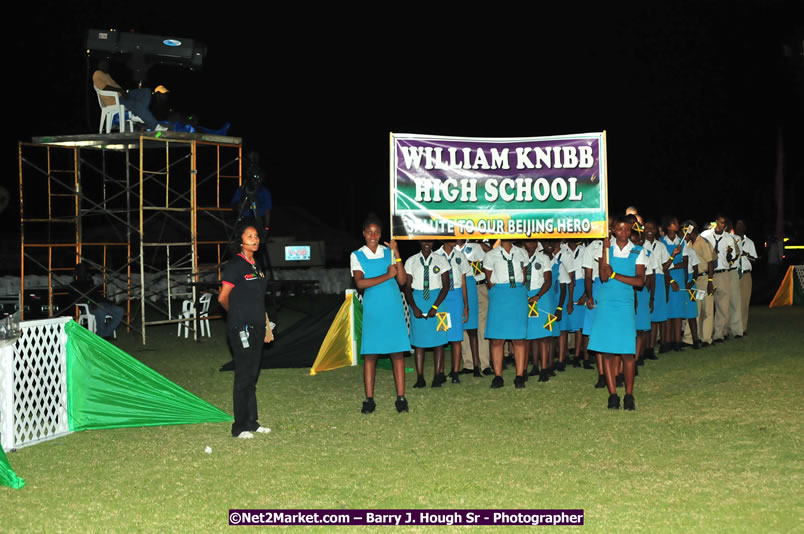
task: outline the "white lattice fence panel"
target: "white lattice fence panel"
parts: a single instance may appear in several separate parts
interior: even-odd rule
[[[793,267],[797,276],[799,286],[803,291],[804,289],[804,265],[797,265]]]
[[[4,448],[17,448],[62,436],[68,433],[66,367],[66,333],[63,327],[71,318],[59,318],[21,323],[21,336],[14,346],[11,368],[12,377],[11,392],[0,390],[0,396],[6,399],[10,392],[12,398],[11,413],[12,422],[4,421],[0,428],[11,428],[13,435],[10,447],[7,436],[3,436]]]

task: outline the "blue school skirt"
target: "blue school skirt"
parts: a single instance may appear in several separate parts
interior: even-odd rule
[[[655,281],[654,304],[654,308],[651,314],[651,322],[658,323],[667,320],[667,296],[665,284],[665,275],[657,273],[654,275]]]
[[[462,289],[456,288],[449,291],[439,311],[448,311],[451,317],[451,326],[447,333],[447,339],[449,342],[462,341],[464,329],[463,316],[463,312],[464,306]]]
[[[532,317],[528,316],[526,340],[533,340],[545,338],[551,336],[551,332],[543,326],[547,320],[547,314],[542,309],[543,298],[536,305],[536,309],[539,314],[539,317]],[[532,290],[527,293],[528,298],[532,297],[539,293],[538,289]],[[556,326],[554,323],[554,330]]]
[[[478,314],[479,306],[478,302],[477,283],[474,277],[467,275],[466,280],[467,296],[469,304],[469,317],[467,322],[463,324],[463,329],[466,330],[478,329]]]
[[[410,319],[410,342],[412,346],[420,348],[431,348],[444,345],[448,342],[447,331],[437,331],[438,317],[427,318],[426,315],[434,304],[440,292],[440,289],[430,290],[430,299],[425,301],[422,290],[412,290],[413,298],[416,305],[425,317],[416,319],[411,310]]]
[[[528,317],[527,292],[525,288],[521,283],[517,283],[513,289],[507,284],[495,284],[489,291],[489,306],[484,337],[488,339],[521,340],[526,338]]]

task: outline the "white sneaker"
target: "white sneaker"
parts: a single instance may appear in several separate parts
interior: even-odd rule
[[[159,124],[155,127],[154,131],[169,131],[169,129],[167,126],[160,124]]]
[[[256,429],[257,434],[258,433],[261,433],[266,434],[271,432],[271,429],[266,427],[260,426]]]
[[[250,439],[254,438],[254,434],[248,431],[242,431],[237,437],[237,438],[242,439]]]

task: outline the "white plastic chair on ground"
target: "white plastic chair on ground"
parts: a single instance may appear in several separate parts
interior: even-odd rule
[[[96,333],[97,329],[95,316],[89,312],[89,304],[83,304],[77,303],[76,306],[79,310],[78,323],[86,328],[91,332]]]
[[[78,323],[84,326],[93,333],[97,333],[97,328],[96,319],[94,315],[90,313],[88,304],[77,303],[76,305],[79,309]],[[105,314],[105,320],[107,321],[113,318],[110,314]],[[113,333],[113,336],[116,340],[116,329]]]
[[[202,337],[206,334],[207,337],[211,337],[211,331],[208,318],[212,295],[211,293],[203,293],[199,299],[199,304],[202,306],[198,315],[199,333]],[[182,304],[182,311],[179,315],[179,319],[186,319],[178,324],[177,336],[181,336],[183,326],[184,328],[184,337],[187,338],[191,327],[191,323],[196,311],[191,300],[184,300]]]
[[[99,133],[104,133],[104,125],[106,133],[111,133],[115,116],[116,114],[119,118],[119,132],[124,133],[127,129],[132,132],[134,131],[133,124],[135,122],[144,123],[141,119],[129,111],[127,112],[124,105],[119,102],[119,93],[115,91],[106,91],[95,88],[98,98],[99,105],[101,109],[101,116],[100,120]],[[105,106],[101,97],[110,97],[114,99],[114,104]]]

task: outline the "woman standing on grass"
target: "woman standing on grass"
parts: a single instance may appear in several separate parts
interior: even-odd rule
[[[603,242],[603,253],[600,261],[599,274],[602,283],[590,334],[589,349],[602,354],[606,381],[610,395],[607,408],[620,409],[620,399],[616,392],[616,376],[622,363],[624,369],[626,393],[624,400],[624,410],[635,410],[635,403],[633,393],[636,345],[636,322],[634,288],[641,288],[644,284],[647,258],[644,250],[630,241],[632,226],[625,217],[619,217],[614,228],[616,239],[614,244],[608,236]]]
[[[260,371],[263,344],[271,341],[273,337],[267,325],[265,305],[266,282],[264,274],[255,261],[254,255],[259,247],[260,241],[257,229],[251,224],[243,223],[235,229],[235,239],[229,246],[235,255],[224,268],[218,302],[227,312],[227,337],[233,354],[234,368],[233,403],[234,421],[231,435],[244,439],[253,438],[253,432],[267,433],[271,430],[260,425],[257,419],[256,385]]]
[[[407,282],[405,286],[405,296],[410,312],[410,344],[414,347],[417,378],[414,388],[421,388],[427,386],[423,377],[425,349],[434,349],[434,376],[430,387],[440,387],[446,380],[444,372],[444,346],[448,341],[447,331],[438,328],[439,320],[436,316],[442,303],[447,297],[449,290],[449,278],[450,264],[443,255],[432,253],[433,241],[420,241],[421,251],[407,259],[405,269],[407,276]],[[452,317],[452,322],[461,321],[462,317]]]
[[[351,254],[350,267],[357,289],[363,292],[363,307],[361,351],[364,361],[364,385],[366,398],[360,411],[365,414],[374,412],[376,406],[373,397],[377,358],[381,355],[391,355],[397,397],[395,405],[398,412],[408,412],[408,404],[405,397],[404,356],[410,349],[402,299],[399,287],[405,285],[406,273],[401,261],[396,242],[392,240],[383,246],[379,244],[382,228],[379,218],[372,214],[363,222],[363,236],[367,244]]]
[[[491,352],[493,368],[495,376],[492,381],[491,388],[501,388],[505,384],[502,377],[503,357],[503,345],[506,340],[511,340],[513,344],[516,370],[515,388],[525,388],[526,355],[526,343],[528,315],[528,303],[527,290],[524,285],[524,269],[528,262],[528,256],[524,250],[514,246],[511,240],[502,240],[499,246],[486,253],[483,261],[483,265],[489,290],[489,307],[485,332],[485,337],[491,340]]]

